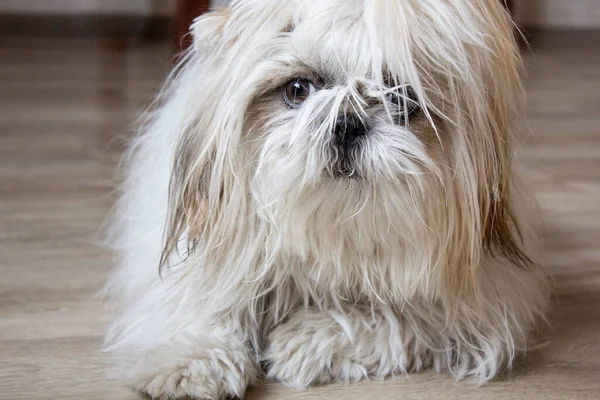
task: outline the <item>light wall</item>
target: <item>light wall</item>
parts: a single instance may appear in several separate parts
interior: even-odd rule
[[[600,0],[517,0],[517,21],[524,26],[530,28],[578,29],[596,29],[600,28]]]
[[[231,1],[229,0],[211,0],[212,5],[215,6],[225,6]]]

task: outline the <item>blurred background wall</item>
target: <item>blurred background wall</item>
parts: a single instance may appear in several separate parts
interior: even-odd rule
[[[536,29],[595,29],[600,28],[600,0],[519,0],[515,2],[515,9],[517,21],[525,27]]]
[[[175,10],[176,0],[0,0],[0,13],[21,14],[115,14],[165,16],[171,15]],[[600,0],[518,0],[516,4],[516,13],[518,22],[527,27],[536,28],[559,28],[563,29],[600,28]],[[213,5],[221,6],[227,4],[230,0],[212,0]]]
[[[0,34],[54,34],[93,36],[139,37],[165,38],[172,35],[173,27],[180,35],[189,20],[189,15],[186,20],[177,19],[177,11],[184,4],[197,4],[190,0],[0,0]],[[555,30],[600,29],[600,0],[515,0],[513,12],[518,23],[529,30],[551,29]],[[228,4],[231,0],[211,0],[212,6],[223,6]],[[32,17],[39,17],[43,18],[32,22]],[[42,26],[35,26],[39,22]]]
[[[144,15],[169,15],[174,12],[176,2],[173,0],[0,0],[0,12],[7,13],[56,15],[59,14],[111,14]]]
[[[174,20],[179,0],[0,0],[0,34],[6,35],[39,36],[65,36],[74,37],[78,36],[118,38],[124,40],[164,39],[172,36]]]

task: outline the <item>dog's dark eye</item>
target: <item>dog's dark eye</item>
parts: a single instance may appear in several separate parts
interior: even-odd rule
[[[397,90],[387,94],[386,98],[388,102],[392,104],[393,107],[397,107],[396,109],[401,120],[405,119],[409,116],[415,113],[420,108],[418,99],[414,91],[410,86],[405,88],[398,88]]]
[[[294,108],[298,108],[301,104],[305,102],[309,96],[314,90],[314,86],[311,81],[304,78],[295,78],[285,84],[282,90],[284,100],[289,107]]]

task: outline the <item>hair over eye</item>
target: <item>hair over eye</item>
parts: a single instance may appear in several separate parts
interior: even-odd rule
[[[419,99],[413,89],[409,86],[401,86],[394,90],[389,91],[386,96],[386,101],[394,107],[402,121],[416,112],[420,109]]]

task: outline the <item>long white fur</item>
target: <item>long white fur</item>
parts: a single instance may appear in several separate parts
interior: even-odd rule
[[[499,247],[485,248],[487,220],[507,224],[511,239],[520,243],[519,228],[527,236],[526,222],[517,211],[526,201],[517,194],[509,147],[513,122],[519,117],[522,95],[519,76],[520,60],[509,17],[496,0],[238,0],[227,10],[214,11],[198,19],[193,28],[195,44],[173,73],[141,127],[128,155],[122,197],[115,213],[111,240],[116,249],[118,267],[107,285],[107,293],[122,309],[107,335],[107,347],[122,365],[121,374],[130,385],[155,397],[187,395],[203,399],[242,394],[258,376],[263,361],[269,377],[303,388],[318,383],[387,376],[430,368],[485,382],[511,366],[516,355],[525,351],[533,330],[544,315],[548,297],[545,278],[536,265],[522,265]],[[351,112],[374,120],[372,132],[356,157],[355,170],[360,179],[332,178],[331,127],[339,114]],[[372,106],[372,100],[385,99],[387,73],[399,89],[409,84],[417,94],[422,112],[419,122],[405,127],[391,123],[389,105]],[[306,71],[328,75],[330,84],[310,96],[300,109],[290,109],[267,94]],[[515,214],[515,221],[494,221],[499,202]],[[263,99],[265,104],[259,111],[252,108]]]

